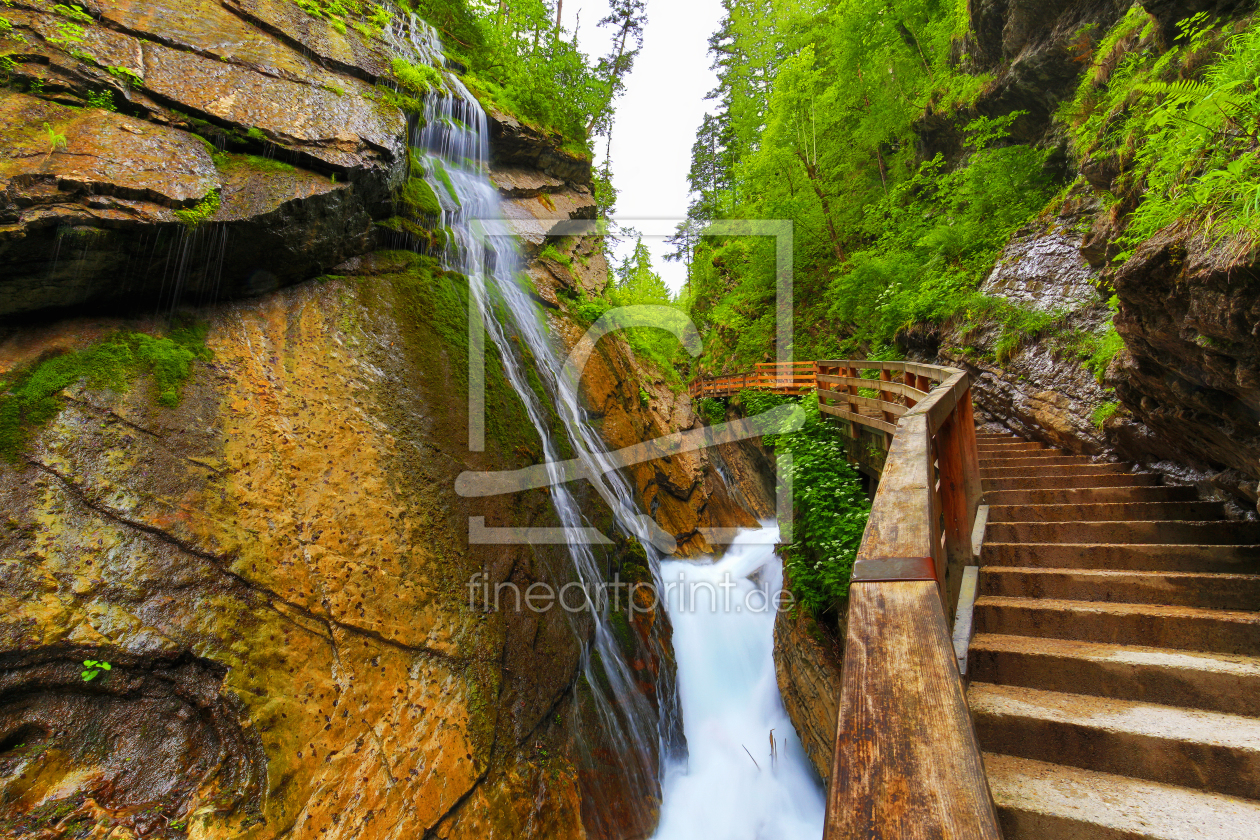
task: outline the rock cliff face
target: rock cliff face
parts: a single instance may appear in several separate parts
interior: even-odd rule
[[[251,301],[203,310],[213,361],[197,365],[178,408],[159,407],[144,380],[124,393],[71,388],[56,419],[34,435],[18,463],[0,468],[5,517],[0,621],[4,803],[0,818],[10,829],[64,836],[96,825],[124,825],[138,835],[166,825],[208,836],[370,837],[377,833],[447,836],[580,836],[576,772],[563,757],[581,638],[562,613],[487,612],[470,600],[468,580],[482,572],[494,583],[566,582],[563,552],[547,548],[468,546],[467,505],[450,490],[460,470],[522,465],[530,427],[506,382],[492,376],[491,391],[503,422],[484,455],[471,455],[460,445],[466,425],[463,405],[447,397],[466,362],[448,336],[458,322],[461,280],[402,261],[342,280],[299,286]],[[9,334],[6,365],[134,323],[77,321]],[[478,514],[530,524],[554,524],[549,499],[537,492],[478,504]],[[76,667],[82,659],[109,660],[114,670],[85,684]]]
[[[545,491],[468,502],[453,491],[462,470],[519,468],[537,462],[542,450],[522,407],[491,357],[487,452],[467,452],[467,283],[425,256],[380,248],[400,240],[386,220],[407,173],[407,118],[383,86],[391,58],[379,40],[341,33],[280,0],[132,3],[86,2],[91,21],[71,20],[48,4],[22,1],[2,8],[21,44],[0,108],[0,377],[5,387],[119,333],[164,334],[171,308],[205,330],[206,359],[192,362],[177,405],[166,405],[150,375],[100,388],[82,379],[53,394],[51,411],[23,426],[14,462],[0,462],[0,834],[26,836],[346,837],[643,837],[651,831],[652,786],[628,791],[615,770],[622,745],[603,742],[579,670],[589,623],[559,610],[491,609],[473,586],[567,584],[573,575],[563,546],[470,546],[469,516],[497,525],[558,526]],[[493,174],[511,218],[554,224],[595,217],[588,166],[506,115],[493,115]],[[694,424],[687,402],[635,361],[622,340],[607,338],[583,382],[587,401],[615,447]],[[711,455],[636,466],[635,489],[692,554],[700,524],[752,523],[772,505],[755,492],[734,501]],[[557,293],[604,288],[608,269],[593,238],[553,241],[581,258],[576,275],[536,258],[545,240],[534,237],[530,269],[556,333],[572,341],[581,331]],[[619,637],[644,694],[659,708],[672,663],[664,614],[638,614]],[[605,559],[627,575],[644,573],[635,545],[615,545]],[[734,447],[722,468],[731,476],[756,473],[756,464]],[[83,660],[106,661],[112,667],[85,682]],[[608,514],[586,499],[589,518],[605,526]]]
[[[842,641],[845,632],[843,627],[837,632],[822,627],[807,615],[782,612],[776,617],[774,632],[774,653],[777,680],[784,704],[813,766],[825,785],[829,782],[834,754],[842,673]]]
[[[88,1],[78,17],[45,0],[5,4],[12,30],[0,39],[11,59],[10,80],[0,99],[0,314],[127,300],[205,301],[217,295],[260,293],[314,276],[373,246],[373,222],[391,214],[390,192],[406,178],[406,117],[377,83],[388,79],[390,60],[381,40],[339,33],[284,0]]]
[[[1196,484],[1203,495],[1235,502],[1234,515],[1245,515],[1256,506],[1260,484],[1260,406],[1255,327],[1260,299],[1255,255],[1208,243],[1194,230],[1167,230],[1142,246],[1122,266],[1111,265],[1121,231],[1105,197],[1124,170],[1121,160],[1070,160],[1061,127],[1050,119],[1055,107],[1073,93],[1082,69],[1097,40],[1128,8],[1125,3],[1030,4],[986,1],[972,4],[974,62],[996,74],[996,81],[975,106],[979,112],[995,115],[1022,108],[1031,114],[1020,123],[1021,137],[1064,151],[1052,161],[1069,181],[1079,176],[1060,208],[1016,236],[982,290],[1020,306],[1063,315],[1047,335],[1033,336],[997,361],[998,326],[954,328],[939,336],[908,338],[915,355],[971,369],[977,378],[975,394],[982,418],[1077,453],[1133,462],[1165,474],[1170,482]],[[1100,377],[1085,368],[1064,339],[1072,332],[1102,335],[1112,318],[1124,347]],[[1200,11],[1227,16],[1244,10],[1242,3],[1152,2],[1142,4],[1156,18],[1164,44],[1175,33],[1175,23]],[[929,116],[922,125],[925,147],[949,150],[952,135]],[[1030,75],[1021,65],[1060,69]],[[1053,20],[1053,26],[1031,29],[1028,21]]]

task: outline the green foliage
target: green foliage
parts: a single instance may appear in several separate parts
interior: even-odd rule
[[[342,34],[347,33],[347,26],[353,26],[364,36],[370,38],[375,37],[390,24],[393,16],[386,6],[360,0],[292,0],[298,7],[312,16],[329,21],[335,30]]]
[[[108,72],[128,85],[134,88],[142,86],[143,82],[142,78],[135,72],[129,69],[117,66],[110,66],[103,68]]]
[[[696,405],[696,410],[700,417],[705,420],[708,425],[716,425],[725,421],[727,408],[725,402],[719,399],[709,398],[702,398]]]
[[[974,100],[988,81],[960,73],[949,60],[956,35],[968,26],[965,4],[903,0],[880,4],[828,4],[798,0],[724,0],[727,16],[712,43],[720,76],[718,112],[704,120],[693,151],[692,190],[698,197],[675,238],[676,258],[689,260],[689,278],[682,299],[706,340],[705,369],[743,369],[775,348],[777,265],[772,242],[697,237],[705,222],[718,218],[790,219],[794,222],[795,352],[799,358],[833,357],[893,344],[897,334],[920,323],[941,323],[965,308],[1011,234],[1032,219],[1056,189],[1046,174],[1046,152],[1008,141],[1023,112],[974,119],[962,126],[965,157],[952,167],[941,154],[928,161],[916,160],[916,124],[926,111],[947,114]],[[1012,331],[1001,350],[1011,352],[1019,342]]]
[[[246,131],[246,136],[247,138],[262,142],[268,142],[267,136],[257,127],[252,127]]]
[[[86,97],[86,102],[88,107],[101,109],[109,111],[116,111],[117,109],[114,98],[113,91],[106,89],[98,92],[89,92]]]
[[[108,661],[84,660],[83,663],[84,669],[81,673],[81,677],[84,682],[89,682],[96,678],[102,671],[108,672],[112,670],[112,666]]]
[[[1113,325],[1109,325],[1107,330],[1099,340],[1088,358],[1084,360],[1084,366],[1093,373],[1100,384],[1104,381],[1106,372],[1115,356],[1124,348],[1123,340]]]
[[[1091,416],[1091,420],[1094,426],[1099,429],[1104,428],[1106,422],[1118,412],[1120,408],[1120,403],[1112,401],[1104,403],[1098,406],[1093,412]]]
[[[48,138],[50,154],[61,148],[67,147],[67,139],[64,133],[57,132],[49,123],[45,122],[43,126],[46,132]]]
[[[392,69],[396,77],[405,88],[422,96],[444,88],[444,82],[440,73],[432,65],[410,62],[399,58],[392,61]]]
[[[639,391],[640,403],[641,407],[646,408],[650,405],[650,395],[644,388],[640,387]]]
[[[1179,23],[1179,35],[1168,50],[1161,49],[1153,19],[1137,5],[1102,41],[1074,99],[1059,114],[1069,124],[1078,155],[1096,159],[1115,158],[1124,168],[1112,189],[1136,205],[1120,242],[1126,247],[1116,259],[1127,259],[1138,245],[1167,227],[1194,225],[1213,240],[1236,238],[1245,249],[1260,237],[1260,164],[1255,143],[1260,123],[1260,82],[1254,70],[1260,61],[1260,31],[1252,23],[1220,25],[1202,13]]]
[[[151,376],[159,405],[170,407],[178,405],[184,383],[190,375],[193,361],[211,358],[205,344],[206,328],[185,326],[174,329],[166,337],[156,337],[142,333],[121,332],[92,347],[46,358],[30,368],[13,373],[0,384],[0,456],[10,462],[16,461],[30,432],[54,418],[61,409],[58,393],[82,381],[89,387],[124,391],[136,377],[143,375]]]
[[[792,483],[794,516],[792,541],[782,552],[790,587],[800,603],[817,617],[839,609],[848,593],[853,566],[870,511],[857,474],[846,458],[849,441],[837,425],[822,417],[816,396],[812,395],[798,399],[808,418],[803,428],[796,432],[765,436],[765,443],[779,453],[791,454],[791,468],[787,473]],[[793,399],[766,392],[747,390],[736,396],[750,417]]]
[[[221,200],[218,190],[211,192],[192,208],[184,210],[174,210],[174,215],[188,227],[194,228],[211,219],[221,208]]]
[[[570,270],[573,268],[573,257],[569,254],[562,252],[553,244],[549,242],[540,252],[538,258],[541,260],[551,260],[561,265]]]

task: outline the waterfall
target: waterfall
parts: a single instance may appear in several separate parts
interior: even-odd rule
[[[772,650],[773,610],[709,610],[702,599],[680,600],[679,593],[730,581],[737,599],[765,599],[781,589],[782,567],[766,540],[744,537],[716,564],[664,562],[653,545],[653,522],[637,510],[633,495],[580,406],[576,388],[539,309],[520,280],[523,266],[517,243],[501,215],[498,189],[489,181],[488,117],[457,76],[446,72],[447,89],[428,96],[412,130],[411,149],[442,209],[429,224],[450,234],[443,256],[447,267],[467,277],[474,308],[469,337],[474,359],[488,334],[502,361],[504,374],[520,398],[540,440],[552,483],[550,492],[560,523],[575,534],[587,525],[571,489],[558,473],[561,442],[587,467],[584,474],[610,509],[622,534],[640,541],[658,591],[666,593],[666,614],[675,627],[681,691],[663,667],[653,688],[656,707],[641,689],[618,641],[607,606],[593,613],[593,637],[582,664],[595,720],[579,720],[575,727],[587,766],[606,765],[580,737],[585,730],[599,731],[617,754],[619,781],[606,798],[586,789],[584,815],[600,838],[652,831],[659,813],[658,840],[687,840],[702,836],[730,840],[773,840],[822,836],[823,793],[782,705],[775,678]],[[389,35],[399,53],[443,68],[442,47],[433,30],[415,18],[401,18]],[[589,589],[605,581],[593,548],[581,539],[571,539],[566,546],[577,579]],[[539,378],[563,429],[563,441],[557,440],[548,409],[529,382],[530,366]],[[471,427],[470,448],[481,448],[483,429]],[[478,382],[471,376],[472,410],[476,409]],[[694,738],[689,754],[683,736],[683,723]],[[630,791],[634,802],[607,801]],[[768,738],[778,736],[773,755]]]
[[[409,144],[442,208],[434,227],[451,233],[443,258],[448,268],[467,277],[475,309],[470,325],[470,355],[479,353],[485,330],[498,350],[506,377],[520,399],[542,443],[544,461],[551,466],[562,461],[547,409],[529,383],[527,367],[531,362],[562,424],[567,447],[588,466],[594,490],[608,504],[623,535],[640,540],[658,586],[660,558],[648,539],[650,525],[637,511],[629,485],[611,468],[609,455],[581,409],[575,386],[564,373],[564,360],[549,333],[540,311],[520,281],[523,266],[517,243],[501,216],[499,192],[489,179],[488,118],[476,100],[454,73],[444,73],[448,89],[425,97],[424,111],[415,122]],[[587,817],[601,836],[619,836],[627,823],[649,831],[655,822],[659,782],[664,766],[675,762],[684,750],[676,693],[669,668],[662,668],[654,690],[656,708],[638,685],[615,634],[608,606],[593,613],[593,639],[582,664],[596,720],[579,721],[578,734],[590,727],[603,733],[615,752],[621,789],[638,793],[635,803],[596,802]],[[440,42],[432,29],[415,18],[400,18],[389,36],[399,53],[444,68]],[[573,538],[566,547],[578,580],[590,591],[604,583],[604,574],[590,545]],[[588,527],[570,487],[557,479],[549,489],[560,523],[570,530]],[[588,765],[607,764],[582,743]],[[469,447],[480,448],[480,433],[474,426]],[[470,376],[475,400],[477,379]]]
[[[682,712],[689,743],[689,756],[667,766],[662,814],[656,840],[691,840],[703,836],[727,840],[803,840],[822,837],[824,814],[823,791],[780,699],[773,658],[774,595],[782,590],[782,564],[761,532],[744,532],[717,563],[673,561],[662,564],[667,607],[673,624]]]

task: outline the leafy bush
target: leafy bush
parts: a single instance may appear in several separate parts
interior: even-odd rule
[[[708,425],[715,425],[725,422],[727,407],[723,400],[712,398],[701,398],[696,405],[696,410],[700,417],[705,420]]]
[[[1107,330],[1098,342],[1095,350],[1084,362],[1085,367],[1093,373],[1099,383],[1103,382],[1107,370],[1115,356],[1124,348],[1123,340],[1113,325],[1109,325]]]
[[[855,470],[849,465],[846,450],[848,439],[838,426],[822,416],[815,395],[798,398],[808,417],[803,428],[795,432],[765,436],[764,441],[778,453],[790,453],[792,465],[789,471],[793,492],[793,540],[782,552],[790,588],[799,602],[816,617],[837,610],[847,596],[854,562],[871,509]],[[794,399],[765,392],[745,389],[736,398],[750,417]]]

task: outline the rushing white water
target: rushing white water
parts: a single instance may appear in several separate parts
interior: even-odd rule
[[[823,835],[824,793],[782,704],[773,663],[774,595],[782,590],[782,564],[761,533],[747,532],[716,563],[673,561],[662,563],[667,607],[673,624],[681,703],[689,756],[667,767],[661,821],[655,840],[808,840]],[[770,739],[772,731],[777,745],[772,754]]]

